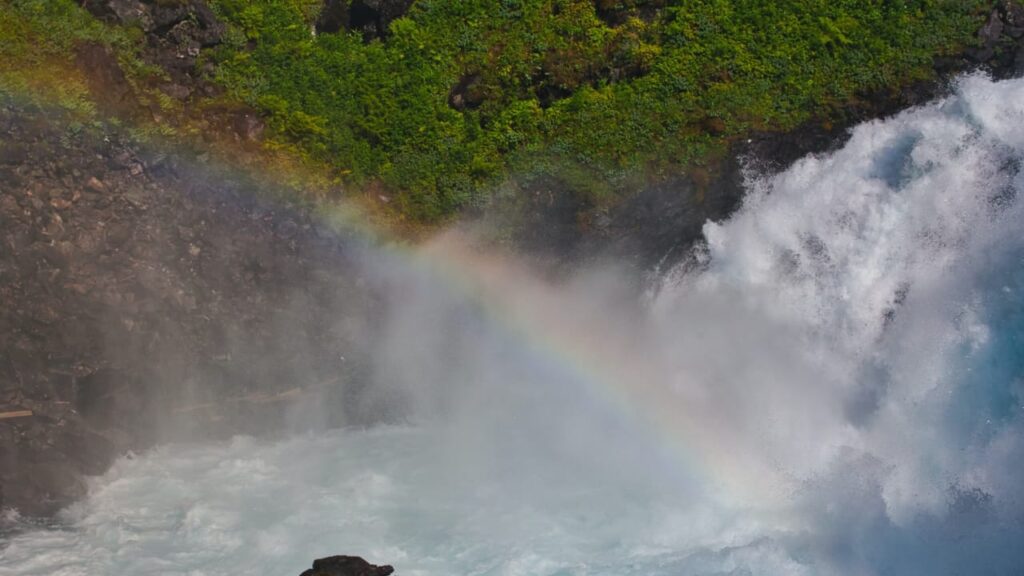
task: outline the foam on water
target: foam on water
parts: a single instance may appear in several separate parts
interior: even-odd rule
[[[314,557],[347,552],[395,565],[401,575],[922,574],[1018,574],[1024,572],[1024,296],[1024,204],[1017,199],[1024,184],[1024,79],[995,83],[978,76],[962,79],[954,97],[855,129],[848,144],[834,153],[804,159],[781,174],[752,178],[744,207],[727,222],[706,225],[707,244],[690,263],[669,274],[643,307],[620,295],[612,271],[595,271],[554,287],[493,256],[474,262],[479,299],[454,292],[431,272],[367,260],[388,302],[365,409],[401,414],[409,424],[298,436],[274,442],[240,438],[228,443],[162,447],[117,465],[93,483],[89,498],[64,512],[61,528],[18,531],[0,550],[0,574],[298,574]],[[515,318],[518,333],[495,321],[490,306]]]
[[[270,444],[241,439],[215,446],[164,447],[142,458],[122,461],[97,484],[89,500],[67,511],[68,529],[17,535],[6,547],[3,574],[295,574],[313,558],[336,552],[339,547],[396,564],[403,574],[545,574],[587,572],[596,574],[653,573],[674,559],[670,533],[680,531],[685,520],[670,509],[657,510],[641,496],[609,486],[585,485],[567,491],[565,486],[531,487],[529,499],[508,482],[462,478],[460,472],[438,466],[436,445],[444,440],[427,428],[381,428],[358,432],[342,431]]]

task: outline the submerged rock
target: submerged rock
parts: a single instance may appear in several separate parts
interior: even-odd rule
[[[299,576],[388,576],[394,572],[394,568],[390,565],[378,566],[371,564],[362,558],[353,556],[333,556],[314,560],[312,568],[305,571]]]

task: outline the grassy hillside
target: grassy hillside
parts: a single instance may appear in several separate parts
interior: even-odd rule
[[[95,114],[95,106],[85,82],[75,65],[72,50],[75,42],[90,41],[109,42],[127,52],[131,49],[130,42],[123,31],[103,25],[74,2],[52,1],[0,0],[0,89],[21,94],[30,94],[88,116]]]
[[[203,54],[229,97],[252,105],[267,116],[269,144],[330,166],[336,176],[353,187],[378,182],[397,195],[399,212],[421,222],[442,219],[477,199],[508,175],[550,174],[599,203],[612,201],[634,188],[639,179],[705,163],[733,139],[754,129],[785,130],[813,116],[825,117],[859,93],[932,75],[932,58],[968,45],[993,2],[981,0],[550,0],[417,0],[405,16],[390,23],[387,36],[368,40],[360,32],[312,33],[321,0],[210,0],[211,6],[229,27],[225,43]],[[5,0],[0,3],[0,56],[25,59],[24,45],[49,45],[56,53],[78,36],[94,37],[102,33],[73,0]],[[133,32],[120,28],[109,38],[130,56]]]

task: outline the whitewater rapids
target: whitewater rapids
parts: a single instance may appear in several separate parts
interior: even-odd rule
[[[593,270],[554,286],[514,262],[464,252],[440,242],[415,263],[370,253],[365,264],[389,296],[365,409],[400,414],[403,424],[295,435],[275,442],[241,437],[225,443],[163,446],[117,463],[107,474],[92,481],[88,498],[64,511],[55,527],[20,526],[0,543],[0,575],[298,575],[315,557],[344,553],[394,565],[399,576],[458,575],[916,575],[1024,573],[1024,207],[1024,81],[968,76],[944,100],[857,127],[841,150],[801,160],[778,175],[751,175],[745,204],[730,220],[705,226],[706,242],[679,268],[666,272],[642,303],[628,299],[614,270]],[[295,420],[314,420],[320,406],[310,401],[293,407]]]

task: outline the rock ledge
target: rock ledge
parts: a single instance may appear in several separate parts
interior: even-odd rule
[[[391,565],[378,566],[374,565],[360,557],[339,555],[318,559],[313,562],[313,567],[304,572],[299,576],[389,576],[395,571]]]

